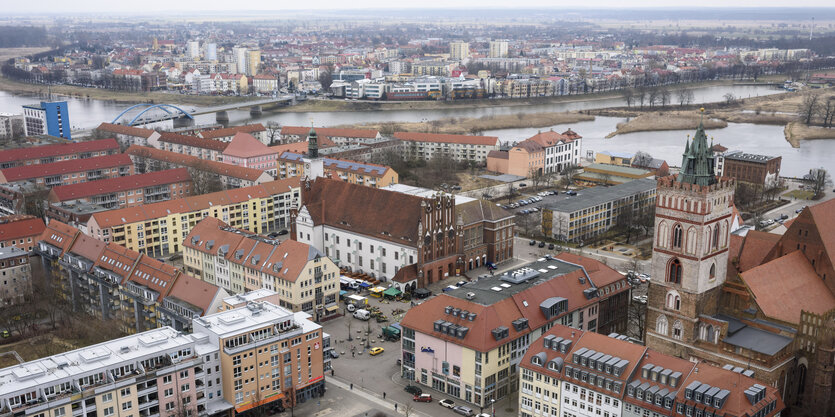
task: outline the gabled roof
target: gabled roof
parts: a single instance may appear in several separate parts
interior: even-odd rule
[[[242,158],[247,158],[270,155],[274,155],[277,153],[248,133],[240,132],[235,134],[231,141],[222,153],[225,155]]]
[[[237,133],[241,132],[246,133],[261,132],[266,130],[262,124],[258,123],[259,124],[253,124],[210,130],[204,130],[197,134],[204,139],[215,139],[225,137],[233,136]]]
[[[760,265],[768,254],[781,238],[780,235],[759,231],[750,230],[743,239],[739,250],[738,261],[738,267],[740,271],[745,272]]]
[[[303,196],[304,205],[316,225],[325,224],[329,226],[410,246],[416,246],[418,238],[418,223],[421,218],[421,203],[427,199],[401,193],[353,184],[329,178],[317,178]]]
[[[161,142],[165,142],[182,145],[222,152],[229,144],[224,142],[192,136],[182,135],[169,132],[163,132],[158,140]]]
[[[509,159],[509,151],[492,150],[488,153],[487,158],[505,159]]]
[[[194,156],[148,147],[135,145],[131,145],[125,153],[133,156],[153,159],[166,162],[180,166],[192,167],[219,175],[223,176],[251,181],[255,181],[265,175],[264,171],[257,169],[228,164],[220,162],[201,159]]]
[[[107,123],[101,123],[97,129],[106,132],[125,135],[130,136],[147,138],[157,132],[153,130],[149,129],[139,128],[131,126]]]
[[[104,168],[110,168],[124,166],[133,166],[129,156],[125,154],[114,154],[110,155],[76,160],[67,160],[46,164],[42,164],[23,166],[4,169],[0,171],[5,178],[7,182],[13,182],[36,178],[39,178]]]
[[[222,288],[188,275],[181,275],[174,283],[168,294],[168,297],[173,297],[190,305],[200,310],[200,315],[215,313],[211,309],[213,304],[216,299],[226,297],[227,293]]]
[[[835,212],[835,200],[829,200],[824,202],[808,207],[810,213],[815,224],[823,244],[830,260],[835,259],[835,215],[832,213]]]
[[[43,232],[38,240],[47,243],[60,249],[63,253],[71,246],[75,238],[80,234],[79,230],[75,228],[56,220],[51,220],[46,226]]]
[[[189,173],[187,168],[177,168],[169,170],[159,171],[123,177],[112,178],[75,184],[65,185],[52,188],[51,194],[54,194],[58,201],[63,201],[128,190],[133,190],[158,185],[169,184],[191,180]]]
[[[523,150],[530,154],[535,153],[544,152],[545,148],[537,142],[529,140],[525,140],[516,144],[511,150],[511,152],[516,151]]]
[[[21,218],[13,219],[9,216],[0,218],[0,241],[3,241],[25,237],[41,235],[45,229],[45,225],[42,219],[31,216],[26,216]]]
[[[835,308],[835,297],[823,281],[816,273],[814,268],[801,251],[796,251],[741,273],[741,277],[754,296],[756,303],[766,316],[788,323],[799,324],[802,309],[817,314],[822,314]]]
[[[406,141],[426,142],[464,144],[483,145],[490,146],[497,146],[499,142],[498,137],[492,136],[475,136],[463,135],[441,134],[414,132],[394,132],[394,138]]]
[[[98,140],[55,144],[33,147],[12,149],[0,151],[0,163],[29,160],[74,154],[86,152],[94,152],[111,150],[118,151],[119,146],[115,139],[102,139]]]
[[[515,215],[495,205],[496,204],[486,200],[475,200],[460,204],[455,206],[456,217],[460,215],[465,226],[474,223],[484,221],[489,221],[493,222],[504,219],[514,217]]]
[[[552,131],[540,132],[526,140],[532,141],[537,143],[543,147],[549,147],[557,145],[561,143],[568,143],[573,142],[574,139],[551,130]]]

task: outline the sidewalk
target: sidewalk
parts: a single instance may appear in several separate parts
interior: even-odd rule
[[[372,403],[391,413],[405,414],[406,407],[412,404],[406,404],[398,403],[398,408],[395,412],[394,405],[395,403],[390,401],[384,400],[378,395],[355,385],[354,385],[352,390],[350,383],[344,381],[339,378],[334,376],[326,379],[326,384],[332,384],[337,387],[347,390],[361,397],[370,403]],[[433,417],[430,415],[419,411],[412,408],[409,413],[410,416]]]

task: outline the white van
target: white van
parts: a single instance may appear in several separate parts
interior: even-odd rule
[[[368,310],[360,309],[353,313],[353,317],[362,320],[366,321],[370,319],[370,313]]]
[[[342,276],[340,278],[340,286],[344,289],[351,289],[355,290],[359,288],[359,283],[355,280],[348,277]]]

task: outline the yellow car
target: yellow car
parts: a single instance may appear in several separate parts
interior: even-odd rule
[[[373,347],[369,352],[369,353],[371,356],[375,356],[384,352],[384,348],[382,347]]]

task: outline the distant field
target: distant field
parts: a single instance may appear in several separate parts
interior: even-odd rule
[[[35,54],[42,52],[52,49],[48,47],[24,47],[22,48],[0,48],[0,62],[3,62],[9,59],[14,58]]]

